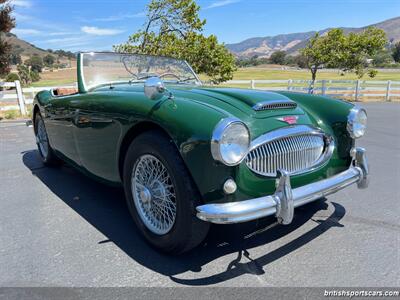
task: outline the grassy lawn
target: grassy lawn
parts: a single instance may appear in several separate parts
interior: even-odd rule
[[[76,68],[72,69],[70,69],[60,70],[52,72],[44,72],[40,74],[41,78],[41,80],[32,84],[31,86],[34,87],[55,86],[71,85],[72,84],[77,81]]]
[[[311,79],[310,73],[306,70],[278,70],[261,67],[252,67],[248,68],[241,68],[236,71],[233,80],[248,80],[252,79],[259,80],[285,80],[289,79],[300,80],[307,80]],[[76,69],[69,69],[67,70],[60,70],[56,72],[47,72],[41,74],[41,80],[32,84],[33,87],[70,85],[76,83]],[[336,72],[319,71],[317,75],[318,80],[326,79],[337,80],[356,80],[357,78],[355,74],[350,73],[343,76]],[[364,76],[362,80],[395,80],[400,81],[400,68],[397,72],[378,72],[377,76],[373,78],[369,78],[368,76]],[[201,76],[201,79],[206,80],[206,77]]]
[[[45,80],[41,80],[37,82],[32,83],[30,86],[32,87],[51,86],[59,86],[70,85],[74,84],[76,80],[68,79],[49,79]]]
[[[258,80],[285,80],[289,79],[306,80],[310,80],[311,78],[310,72],[306,70],[275,70],[266,68],[256,67],[250,68],[240,68],[234,75],[234,80],[247,80],[251,79]],[[346,74],[343,76],[336,72],[325,72],[321,71],[317,73],[317,80],[327,79],[334,80],[357,80],[357,76],[352,73]],[[400,80],[400,70],[397,72],[378,72],[377,76],[373,78],[366,76],[363,77],[362,80]]]
[[[77,80],[67,79],[49,79],[47,80],[41,80],[37,82],[32,83],[30,86],[33,87],[48,87],[57,86],[72,85]]]

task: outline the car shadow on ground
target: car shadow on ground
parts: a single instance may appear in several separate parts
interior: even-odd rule
[[[66,165],[54,168],[48,168],[42,164],[37,150],[32,150],[21,153],[24,165],[31,170],[32,174],[38,178],[58,197],[104,235],[108,238],[97,243],[100,245],[112,242],[133,259],[144,266],[169,277],[173,281],[180,284],[196,286],[215,284],[246,274],[263,274],[267,265],[296,250],[323,234],[332,227],[343,227],[339,222],[345,214],[345,207],[333,202],[333,212],[327,213],[328,205],[325,199],[317,201],[296,209],[296,214],[292,224],[284,226],[275,224],[275,218],[265,218],[258,221],[231,225],[213,225],[203,245],[188,253],[177,257],[164,255],[151,248],[141,237],[134,224],[127,209],[122,189],[108,186],[92,180],[73,168]],[[289,234],[311,220],[317,224],[308,231],[278,248],[260,257],[254,258],[249,254],[248,249],[268,244]],[[237,253],[237,257],[227,265],[221,273],[194,279],[180,279],[178,275],[188,271],[195,272],[201,272],[203,266],[222,256],[233,253]]]

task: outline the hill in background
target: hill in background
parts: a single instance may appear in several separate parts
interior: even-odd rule
[[[289,54],[296,54],[298,50],[305,47],[309,39],[315,35],[316,31],[311,31],[309,32],[287,34],[283,34],[269,37],[258,37],[247,39],[239,43],[231,44],[227,44],[226,47],[234,54],[239,57],[251,57],[255,55],[262,57],[269,57],[274,52],[280,50],[286,51]],[[358,32],[363,30],[370,26],[374,26],[378,28],[383,29],[386,33],[389,41],[394,42],[400,41],[400,17],[396,17],[379,23],[359,28],[342,28],[346,33],[351,32]],[[317,32],[322,35],[332,28],[328,28]]]
[[[74,53],[61,51],[66,54],[55,53],[55,52],[42,49],[26,41],[19,38],[13,33],[6,33],[6,39],[12,46],[13,52],[18,53],[21,57],[23,61],[35,55],[41,56],[42,58],[47,55],[53,55],[54,57],[58,57],[60,63],[64,63],[69,64],[69,60],[75,61],[75,57]]]
[[[260,37],[250,38],[238,43],[226,44],[226,46],[236,57],[251,57],[256,55],[260,57],[268,57],[274,52],[280,50],[286,51],[289,54],[297,54],[298,50],[305,47],[308,40],[318,31],[311,31],[307,32],[286,34],[282,34],[274,36]],[[71,59],[75,61],[75,57],[69,53],[65,55],[60,55],[38,47],[17,37],[15,34],[7,33],[6,39],[13,47],[14,51],[18,51],[22,58],[24,60],[34,55],[44,56],[50,54],[58,56],[61,63],[67,62]],[[394,42],[400,41],[400,17],[396,17],[382,22],[359,28],[342,28],[346,33],[351,32],[359,32],[370,26],[374,26],[378,28],[383,29],[386,33],[389,41]],[[332,28],[328,28],[317,32],[322,35]]]
[[[50,53],[43,49],[39,48],[34,45],[27,42],[23,40],[18,38],[15,34],[10,33],[6,33],[6,38],[7,42],[11,44],[14,50],[21,51],[20,55],[24,57],[29,57],[35,55],[44,56]]]

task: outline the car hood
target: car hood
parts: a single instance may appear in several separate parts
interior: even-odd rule
[[[285,116],[295,116],[295,124],[302,125],[319,126],[317,121],[302,104],[282,94],[277,92],[244,89],[226,88],[216,88],[188,85],[172,85],[168,84],[167,88],[174,96],[176,103],[183,101],[196,102],[214,109],[219,112],[222,117],[236,117],[246,123],[250,130],[253,138],[265,133],[265,132],[294,124],[286,121]],[[285,108],[268,109],[257,111],[252,107],[261,102],[266,103],[274,101],[295,101],[297,105],[295,108],[283,109]],[[143,85],[120,84],[113,86],[112,91],[116,93],[127,92],[140,94],[143,98]],[[99,92],[106,91],[110,91],[110,86],[95,89]]]
[[[254,118],[266,118],[281,115],[301,115],[305,113],[299,104],[296,108],[284,109],[280,108],[262,110],[258,111],[253,108],[256,104],[281,101],[294,101],[286,96],[276,92],[256,90],[231,88],[218,88],[189,85],[172,85],[168,84],[166,88],[177,98],[185,99],[189,101],[194,101],[201,102],[207,105],[212,106],[217,109],[222,110],[229,114],[235,115],[239,114]],[[120,84],[113,86],[113,92],[130,92],[143,93],[143,85]],[[97,88],[95,91],[109,91],[109,86]]]
[[[214,88],[196,87],[186,88],[174,86],[170,88],[174,95],[204,102],[211,105],[216,106],[228,112],[235,113],[231,110],[239,110],[249,116],[256,118],[265,118],[280,115],[301,115],[305,112],[298,106],[294,108],[286,109],[269,109],[257,111],[253,107],[258,104],[266,104],[276,102],[282,102],[293,101],[289,98],[285,96],[275,92],[245,89],[223,88]]]

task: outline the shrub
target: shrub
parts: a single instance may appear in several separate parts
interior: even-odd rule
[[[13,82],[17,80],[20,80],[19,76],[17,75],[19,74],[14,73],[10,73],[5,77],[5,81],[8,82]]]
[[[369,71],[368,69],[368,73],[367,71],[369,77],[372,78],[373,78],[377,75],[378,71],[374,69],[370,69]]]
[[[32,82],[36,82],[40,80],[40,76],[39,72],[35,71],[31,71],[31,78]]]

